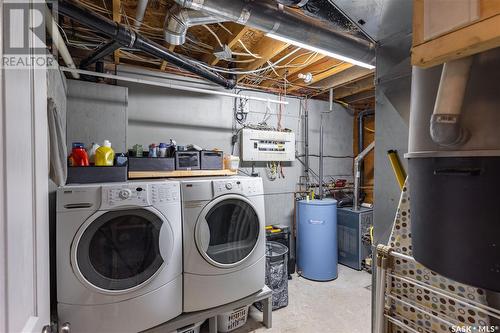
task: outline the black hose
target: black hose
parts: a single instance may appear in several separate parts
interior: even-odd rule
[[[74,1],[63,0],[59,0],[58,5],[58,12],[73,19],[88,27],[93,29],[111,38],[122,46],[137,49],[169,62],[180,68],[188,71],[226,88],[231,89],[235,87],[237,82],[233,79],[227,79],[209,70],[205,69],[190,62],[179,55],[174,53],[157,43],[133,31],[126,26],[90,11],[74,3]]]
[[[305,5],[308,1],[302,0],[277,0],[278,3],[287,6],[301,6]]]

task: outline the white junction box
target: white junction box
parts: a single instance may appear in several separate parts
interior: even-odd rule
[[[292,132],[246,129],[246,128],[241,131],[241,157],[243,161],[295,161],[295,134]]]

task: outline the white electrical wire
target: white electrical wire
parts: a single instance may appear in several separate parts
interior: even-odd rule
[[[228,33],[228,34],[233,35],[233,33],[221,23],[220,22],[216,23],[224,30]]]
[[[270,69],[272,66],[268,66],[264,68],[254,70],[244,71],[235,71],[224,69],[222,68],[209,66],[204,63],[200,62],[201,61],[191,60],[194,62],[204,68],[217,72],[225,73],[230,74],[249,74],[258,73]],[[296,48],[296,49],[292,51],[274,63],[273,65],[274,66],[290,57],[291,56],[299,50],[300,50],[300,48]]]
[[[209,27],[207,27],[209,26],[205,24],[201,25],[210,32],[215,38],[221,48],[225,48],[224,47],[220,39],[214,31]]]
[[[263,58],[258,55],[251,52],[239,38],[238,41],[246,52],[251,56],[258,59]]]

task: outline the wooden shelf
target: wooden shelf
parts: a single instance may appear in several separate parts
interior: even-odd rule
[[[168,178],[191,177],[216,176],[228,176],[237,175],[238,171],[224,170],[177,170],[173,171],[128,171],[128,178],[131,179],[157,178]]]
[[[462,16],[468,13],[458,6],[443,6],[440,2],[446,5],[445,1],[439,0],[435,2],[423,0],[414,0],[412,65],[423,67],[430,67],[495,48],[500,46],[500,1],[478,0],[466,0],[463,4],[478,10],[473,13],[469,13],[472,17],[468,20]],[[436,35],[425,36],[425,22],[436,22],[440,25],[444,22],[449,24],[449,30],[444,32],[442,27],[436,28]],[[438,6],[433,10],[425,10],[425,6]],[[427,30],[432,29],[432,24],[427,24]]]

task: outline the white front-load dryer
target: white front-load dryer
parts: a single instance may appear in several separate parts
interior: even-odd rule
[[[221,178],[193,178],[180,181],[183,204],[184,302],[184,311],[189,312],[211,308],[232,302],[257,292],[265,286],[265,214],[262,179],[254,177],[225,177]]]
[[[182,235],[180,193],[179,183],[174,181],[151,181],[67,186],[59,188],[57,194],[56,247],[58,317],[60,324],[68,323],[72,333],[138,332],[163,323],[181,314],[182,310]]]

